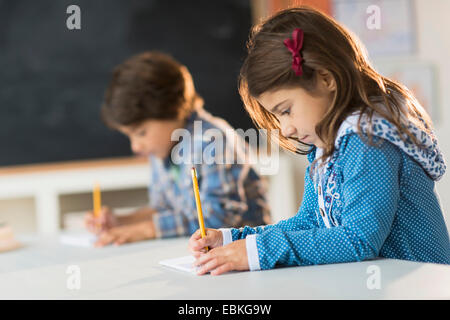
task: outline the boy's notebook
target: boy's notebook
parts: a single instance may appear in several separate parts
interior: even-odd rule
[[[191,273],[195,273],[196,272],[196,268],[192,265],[195,260],[196,259],[192,256],[184,256],[182,257],[164,260],[158,262],[162,265],[182,271]]]
[[[79,234],[64,234],[60,235],[60,242],[64,245],[83,247],[93,247],[95,242],[96,242],[97,238],[96,236],[92,234],[87,234],[81,233]]]

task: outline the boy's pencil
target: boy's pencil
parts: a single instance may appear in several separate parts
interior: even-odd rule
[[[94,216],[96,220],[99,218],[101,210],[101,198],[100,185],[97,183],[95,183],[93,193],[93,206]]]
[[[198,216],[198,220],[200,228],[201,233],[201,237],[203,238],[207,235],[206,234],[202,212],[200,197],[198,184],[196,171],[195,167],[192,167],[191,172],[193,184],[194,193],[195,197]],[[205,250],[208,251],[208,247],[205,247]]]

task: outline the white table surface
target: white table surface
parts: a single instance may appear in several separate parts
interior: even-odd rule
[[[25,247],[15,251],[0,253],[0,299],[203,299],[207,300],[216,299],[346,299],[450,299],[450,266],[388,259],[380,259],[361,262],[315,266],[279,268],[272,270],[253,272],[234,272],[219,276],[189,274],[160,265],[158,261],[188,255],[187,246],[187,238],[148,241],[115,247],[95,248],[74,247],[61,245],[57,236],[39,237],[18,237]],[[80,289],[68,289],[67,284],[70,274],[65,273],[72,264],[80,268]],[[373,275],[367,271],[374,265],[379,267],[381,289],[368,289],[367,280]]]

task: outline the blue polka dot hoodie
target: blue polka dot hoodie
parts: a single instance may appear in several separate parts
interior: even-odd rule
[[[371,127],[375,146],[369,145],[367,139],[361,139],[357,124],[359,114],[352,114],[340,125],[335,142],[335,153],[320,166],[311,167],[312,162],[320,157],[323,150],[312,145],[308,157],[309,164],[305,176],[305,188],[302,202],[297,214],[293,217],[275,224],[253,228],[247,226],[239,229],[222,229],[224,244],[240,239],[245,239],[250,270],[270,269],[278,265],[313,265],[361,261],[381,257],[433,263],[450,264],[450,239],[434,183],[443,176],[446,166],[434,135],[425,132],[408,120],[408,127],[425,147],[419,148],[408,139],[404,142],[395,126],[376,114],[370,123],[365,115],[361,120],[363,138]]]

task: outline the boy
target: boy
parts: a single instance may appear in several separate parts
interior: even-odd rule
[[[230,227],[244,225],[256,225],[270,223],[265,190],[262,179],[249,164],[231,163],[196,161],[211,141],[204,133],[209,128],[224,135],[231,127],[223,120],[212,116],[203,109],[203,100],[195,91],[191,76],[187,69],[172,58],[164,54],[156,52],[146,52],[132,57],[114,69],[113,76],[105,94],[104,103],[101,110],[103,120],[108,126],[121,132],[129,138],[132,150],[136,154],[149,157],[151,165],[151,182],[149,186],[149,207],[140,209],[130,215],[122,217],[115,216],[109,208],[104,207],[97,222],[91,211],[85,216],[85,223],[89,231],[98,233],[97,247],[112,244],[120,245],[124,243],[156,238],[191,235],[198,227],[197,216],[190,172],[191,167],[196,165],[205,224],[209,228]],[[174,129],[190,134],[193,148],[182,148],[182,158],[194,160],[181,162],[177,160],[173,152],[177,142],[172,140]],[[231,153],[240,156],[241,150],[225,138],[223,148],[213,148],[215,159],[224,159]],[[202,131],[200,137],[194,130],[200,122]],[[183,145],[187,142],[183,136]]]

